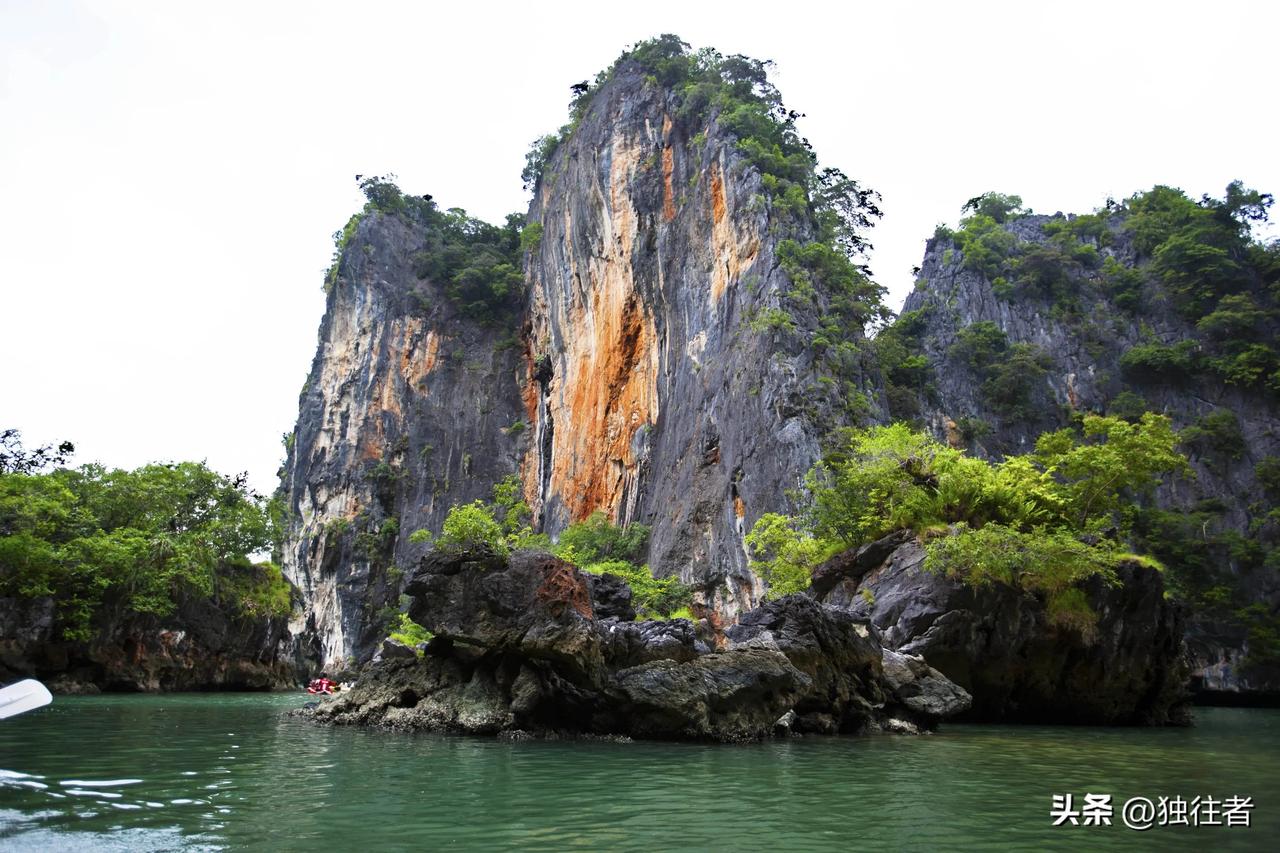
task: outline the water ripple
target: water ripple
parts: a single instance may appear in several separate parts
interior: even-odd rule
[[[1119,797],[1159,794],[1252,795],[1258,805],[1246,840],[1265,849],[1280,838],[1280,712],[1211,710],[1198,730],[953,726],[932,737],[810,738],[739,747],[691,744],[543,742],[507,743],[489,740],[318,728],[279,715],[299,700],[286,695],[67,698],[0,729],[0,757],[12,770],[0,770],[0,846],[7,850],[286,848],[374,849],[455,846],[557,851],[567,849],[854,849],[1069,849],[1086,838],[1048,829],[1051,793],[1105,791]],[[1204,848],[1204,833],[1169,831],[1139,835],[1114,826],[1087,836],[1090,849],[1118,849],[1141,842],[1169,849]],[[1221,832],[1208,838],[1215,848],[1241,842],[1244,836]]]

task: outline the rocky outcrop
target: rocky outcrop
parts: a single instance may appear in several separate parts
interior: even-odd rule
[[[89,642],[64,641],[54,634],[54,607],[51,599],[0,599],[0,684],[31,676],[45,682],[55,694],[113,691],[265,690],[295,688],[303,675],[291,654],[286,618],[255,618],[228,614],[208,598],[185,598],[174,613],[166,617],[120,612],[107,606],[94,615],[94,639]]]
[[[543,552],[520,551],[509,558],[488,551],[454,552],[439,550],[426,557],[406,588],[412,598],[409,617],[441,639],[555,666],[557,672],[580,684],[598,684],[604,671],[602,644],[594,613],[590,583],[572,565]]]
[[[922,655],[931,667],[974,697],[967,720],[1101,724],[1175,724],[1185,722],[1186,680],[1180,609],[1166,599],[1159,571],[1132,562],[1118,567],[1119,586],[1108,586],[1095,576],[1082,585],[1099,620],[1090,637],[1049,623],[1043,602],[1034,595],[1002,584],[971,586],[923,569],[925,551],[914,539],[894,548],[878,567],[833,587],[821,600],[871,622],[887,647],[904,655]],[[919,663],[886,657],[884,667],[895,679],[905,666],[920,678]],[[934,692],[924,674],[915,701],[929,707]]]
[[[870,720],[876,707],[883,705],[881,647],[866,622],[856,620],[849,614],[829,609],[802,596],[791,596],[767,604],[744,615],[740,623],[726,632],[734,648],[756,648],[779,652],[808,677],[809,687],[792,709],[797,715],[795,726],[802,729],[830,733],[862,730]]]
[[[435,634],[421,657],[389,656],[365,668],[354,689],[302,713],[321,722],[487,734],[521,732],[743,741],[768,736],[779,730],[813,732],[921,731],[968,707],[968,695],[922,662],[895,655],[886,669],[875,629],[865,621],[799,594],[746,614],[742,622],[717,641],[709,624],[678,620],[636,623],[597,618],[592,582],[572,566],[545,553],[519,551],[508,559],[483,551],[435,551],[423,560],[408,586],[413,618]]]
[[[419,529],[438,531],[449,506],[487,497],[492,483],[519,472],[538,528],[552,536],[597,510],[621,526],[638,521],[651,526],[649,563],[655,572],[696,586],[707,605],[728,618],[753,606],[763,588],[748,568],[743,537],[760,514],[787,508],[787,495],[819,455],[821,438],[846,420],[844,401],[832,388],[861,392],[877,407],[873,377],[850,371],[835,383],[808,342],[829,304],[820,286],[804,305],[788,303],[790,331],[752,323],[762,311],[779,306],[792,285],[775,252],[781,238],[808,239],[804,224],[774,216],[760,177],[713,113],[695,124],[680,111],[680,95],[648,81],[642,68],[623,61],[593,94],[580,120],[547,163],[529,208],[527,233],[540,233],[525,255],[526,294],[515,321],[480,322],[457,311],[441,282],[417,278],[412,258],[433,236],[425,226],[391,214],[368,213],[355,226],[338,263],[285,469],[284,495],[289,514],[282,569],[304,592],[306,607],[293,626],[301,637],[314,637],[327,667],[369,658],[386,631],[380,616],[398,601],[401,568],[413,565],[426,549],[408,538]]]

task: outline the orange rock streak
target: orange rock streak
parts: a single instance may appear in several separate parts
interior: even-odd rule
[[[559,324],[564,331],[563,351],[554,358],[555,370],[550,386],[549,413],[553,424],[548,492],[562,500],[574,522],[600,509],[616,520],[621,500],[637,466],[631,444],[637,430],[657,420],[659,351],[654,321],[636,288],[631,262],[637,224],[628,184],[641,159],[639,148],[615,143],[600,246],[573,252],[581,261],[572,274],[586,278],[584,292],[566,288],[574,294]],[[526,390],[526,408],[536,411],[536,390]],[[536,460],[540,448],[530,447],[530,457]],[[526,458],[526,470],[538,468]]]

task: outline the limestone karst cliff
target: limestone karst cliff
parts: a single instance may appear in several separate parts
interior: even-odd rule
[[[541,240],[526,262],[531,293],[526,315],[526,413],[534,438],[523,459],[523,478],[534,513],[550,533],[601,509],[620,525],[639,521],[653,526],[650,562],[657,573],[704,584],[725,610],[746,606],[757,590],[747,568],[742,535],[762,512],[785,504],[784,494],[818,456],[820,439],[844,414],[822,389],[833,373],[807,343],[830,299],[818,290],[809,305],[797,307],[787,298],[794,284],[778,258],[781,239],[805,236],[805,225],[776,216],[759,170],[745,159],[734,136],[711,114],[701,121],[682,119],[681,100],[669,90],[646,82],[643,67],[623,63],[594,96],[576,130],[555,150],[536,189],[528,221],[541,227]],[[789,306],[782,328],[759,323],[761,313],[785,303]],[[871,385],[869,375],[855,374],[853,391]]]
[[[552,537],[599,511],[617,525],[649,525],[647,561],[656,576],[678,577],[693,588],[697,611],[724,625],[759,603],[764,585],[750,570],[744,538],[761,514],[791,510],[791,495],[839,427],[904,420],[985,458],[1030,452],[1039,434],[1070,425],[1084,412],[1167,414],[1181,430],[1194,477],[1170,478],[1133,508],[1136,545],[1167,563],[1167,586],[1193,611],[1189,623],[1198,677],[1224,688],[1267,689],[1267,656],[1276,657],[1275,502],[1280,476],[1276,405],[1275,253],[1248,240],[1248,222],[1265,212],[1264,198],[1236,186],[1220,204],[1160,188],[1086,217],[1033,216],[1007,197],[980,197],[960,232],[938,231],[902,315],[870,341],[864,330],[885,316],[879,289],[858,265],[862,231],[877,214],[874,194],[817,162],[757,61],[688,51],[664,37],[631,50],[592,83],[576,86],[569,125],[535,145],[525,176],[533,195],[528,211],[493,227],[374,178],[361,183],[370,202],[340,233],[317,350],[282,474],[285,537],[281,566],[306,601],[292,627],[301,658],[336,668],[370,658],[399,608],[407,579],[452,507],[488,498],[495,483],[518,481],[535,529]]]
[[[1135,520],[1139,545],[1165,562],[1167,587],[1190,608],[1188,638],[1195,676],[1209,690],[1274,690],[1278,682],[1273,638],[1280,587],[1276,582],[1275,542],[1279,539],[1274,474],[1280,453],[1280,406],[1277,395],[1274,252],[1249,241],[1248,222],[1265,213],[1265,195],[1251,208],[1244,189],[1234,184],[1225,200],[1193,202],[1177,191],[1160,186],[1092,214],[1043,216],[996,209],[1000,223],[975,215],[959,233],[943,229],[929,242],[915,288],[888,336],[920,360],[903,369],[901,355],[886,368],[893,417],[922,422],[938,437],[983,457],[1029,452],[1042,432],[1067,427],[1083,412],[1135,416],[1144,410],[1166,414],[1181,432],[1192,475],[1167,478]],[[1195,261],[1174,252],[1188,246]]]
[[[862,323],[831,321],[878,312],[878,290],[845,259],[838,287],[810,267],[820,225],[813,205],[785,203],[786,182],[747,155],[741,116],[731,130],[715,103],[693,110],[687,97],[655,78],[652,68],[624,56],[577,104],[575,120],[541,167],[518,251],[524,281],[515,294],[478,309],[458,297],[459,276],[443,279],[426,264],[440,219],[430,202],[371,204],[343,233],[312,371],[303,392],[282,480],[288,525],[282,565],[308,601],[294,628],[312,658],[329,666],[366,657],[385,634],[387,615],[398,603],[404,573],[427,549],[409,538],[416,530],[438,531],[448,507],[487,496],[494,483],[518,473],[537,526],[550,535],[598,510],[622,525],[640,521],[652,527],[649,561],[657,575],[679,574],[711,609],[730,615],[756,602],[761,587],[748,569],[743,537],[759,514],[786,506],[786,494],[819,456],[821,438],[849,418],[848,400],[857,399],[866,413],[878,407],[873,374],[861,365]],[[763,67],[745,62],[704,74],[772,132],[785,132],[790,168],[813,169],[813,159],[759,91]],[[825,321],[829,347],[810,345]]]
[[[437,529],[451,505],[487,496],[492,484],[517,468],[528,438],[511,429],[524,415],[518,383],[523,367],[518,349],[504,344],[507,331],[466,316],[434,281],[417,279],[412,258],[426,240],[426,227],[401,216],[375,211],[361,218],[347,242],[328,295],[317,354],[300,399],[299,421],[291,438],[282,485],[288,509],[282,568],[304,593],[307,609],[292,628],[311,662],[344,663],[381,637],[367,637],[370,626],[382,627],[381,611],[399,604],[399,566],[409,566],[423,548],[408,541],[414,529]]]

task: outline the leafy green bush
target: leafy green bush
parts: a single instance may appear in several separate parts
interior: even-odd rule
[[[1008,338],[1001,328],[993,321],[979,321],[964,327],[958,332],[955,340],[948,350],[949,357],[963,363],[973,370],[981,372],[988,369],[1003,357],[1008,348]]]
[[[1271,345],[1259,343],[1247,344],[1233,338],[1231,348],[1236,352],[1207,359],[1206,363],[1218,373],[1226,383],[1243,386],[1264,385],[1272,391],[1280,391],[1280,355]]]
[[[529,190],[534,188],[545,170],[547,164],[569,131],[569,126],[565,125],[559,133],[541,136],[532,143],[529,150],[526,154],[525,163],[521,176],[524,189]]]
[[[444,285],[447,295],[470,318],[485,320],[508,319],[515,309],[517,296],[522,292],[524,281],[520,263],[523,215],[509,214],[505,227],[494,226],[468,216],[465,211],[456,208],[441,212],[429,203],[421,211],[421,218],[428,227],[424,248],[412,257],[415,276]]]
[[[960,434],[965,441],[970,442],[981,439],[991,433],[992,427],[988,422],[980,418],[964,416],[957,420],[956,425]]]
[[[1274,456],[1266,456],[1255,465],[1255,478],[1269,497],[1273,500],[1280,500],[1280,457]]]
[[[528,223],[521,231],[519,236],[520,240],[520,249],[526,252],[536,250],[540,244],[544,228],[542,223]]]
[[[890,415],[894,420],[911,421],[919,416],[920,396],[924,393],[929,364],[928,359],[920,351],[930,309],[926,307],[900,314],[893,324],[880,330],[873,340],[875,358],[882,372]]]
[[[766,584],[766,599],[771,600],[807,589],[814,569],[839,550],[833,543],[825,543],[799,530],[796,521],[781,514],[766,513],[755,524],[745,540],[752,558],[749,566]]]
[[[973,198],[966,202],[962,208],[962,212],[969,212],[976,216],[986,217],[997,223],[1001,224],[1024,215],[1031,214],[1030,210],[1024,208],[1022,198],[1016,195],[1007,195],[995,192],[988,192]]]
[[[881,301],[885,289],[871,280],[863,269],[854,263],[848,254],[825,242],[817,241],[801,244],[794,240],[786,239],[779,242],[777,248],[778,263],[787,273],[793,284],[793,291],[808,292],[818,284],[831,300],[826,311],[841,327],[862,329],[871,321],[882,321],[889,317]]]
[[[1184,377],[1196,367],[1198,360],[1199,342],[1195,340],[1182,340],[1170,346],[1154,342],[1136,345],[1123,352],[1120,361],[1122,368],[1140,376],[1176,381]]]
[[[770,585],[770,596],[805,588],[813,568],[829,556],[899,529],[925,530],[954,525],[953,535],[930,540],[930,566],[974,583],[1004,581],[1044,595],[1053,620],[1087,632],[1091,622],[1082,598],[1071,590],[1073,583],[1096,573],[1111,579],[1110,569],[1123,556],[1122,539],[1132,527],[1136,499],[1152,490],[1161,475],[1186,471],[1186,460],[1174,450],[1177,440],[1167,418],[1147,413],[1137,422],[1086,414],[1078,434],[1069,429],[1042,435],[1033,454],[1012,456],[997,465],[968,456],[902,424],[849,431],[847,445],[814,468],[805,479],[807,502],[798,516],[764,515],[747,537],[754,568]]]
[[[771,306],[760,310],[750,322],[749,327],[753,332],[762,333],[778,330],[788,333],[794,333],[797,329],[795,318],[785,309]]]
[[[1203,502],[1189,511],[1143,510],[1137,514],[1134,533],[1137,543],[1157,557],[1165,567],[1165,584],[1170,593],[1196,611],[1217,621],[1244,629],[1250,634],[1249,653],[1243,664],[1246,669],[1280,666],[1280,651],[1265,641],[1267,632],[1280,628],[1280,619],[1255,605],[1257,572],[1272,573],[1275,549],[1266,549],[1258,540],[1224,527],[1220,516],[1226,505]],[[1262,642],[1255,646],[1255,631]]]
[[[362,211],[352,216],[342,230],[334,234],[335,252],[333,261],[326,275],[326,290],[336,284],[347,249],[361,221],[374,214],[397,217],[423,227],[425,234],[423,248],[411,258],[414,273],[420,279],[429,279],[444,288],[448,296],[468,317],[489,322],[511,320],[524,285],[520,256],[528,241],[540,236],[540,225],[525,238],[523,214],[508,214],[505,226],[495,226],[469,216],[461,209],[440,210],[430,196],[413,196],[403,193],[394,181],[395,175],[364,177],[359,185],[367,199]]]
[[[584,520],[571,525],[561,533],[558,542],[550,549],[555,555],[587,572],[599,575],[610,574],[623,578],[632,589],[634,605],[641,614],[650,618],[680,618],[670,614],[692,604],[692,591],[675,577],[655,578],[643,562],[648,545],[650,527],[635,523],[623,528],[612,524],[603,512],[597,511]]]
[[[1122,418],[1127,421],[1134,422],[1138,421],[1141,417],[1150,407],[1145,399],[1132,391],[1126,390],[1116,395],[1107,406],[1107,413],[1112,416]]]
[[[1280,242],[1265,244],[1252,239],[1250,226],[1267,219],[1272,196],[1244,188],[1240,182],[1231,183],[1221,201],[1206,196],[1197,204],[1177,189],[1161,186],[1127,199],[1122,209],[1125,228],[1131,233],[1145,270],[1162,285],[1162,294],[1186,320],[1194,322],[1204,339],[1198,358],[1169,368],[1184,371],[1211,371],[1229,383],[1280,392],[1280,355],[1275,344],[1280,306],[1275,282],[1280,276]],[[1103,270],[1116,269],[1114,262]]]
[[[1204,242],[1204,235],[1183,233],[1171,236],[1156,249],[1152,258],[1152,268],[1175,298],[1185,314],[1195,317],[1210,309],[1220,294],[1242,283],[1243,271],[1227,250]]]
[[[981,387],[984,398],[993,410],[1011,420],[1028,420],[1036,417],[1036,392],[1051,365],[1048,355],[1036,345],[1026,343],[1010,344],[1005,333],[992,321],[979,321],[961,329],[948,351],[949,356],[965,364],[983,380]]]
[[[1019,241],[1015,234],[1005,229],[995,218],[981,214],[975,214],[961,220],[961,229],[954,234],[954,242],[963,254],[962,267],[978,273],[990,280],[1009,272],[1011,261],[1017,253]]]
[[[1030,295],[1056,305],[1063,305],[1072,303],[1081,291],[1083,272],[1100,264],[1101,260],[1092,245],[1073,241],[1069,243],[1055,239],[1051,244],[1033,246],[1025,250],[1008,265],[1013,281],[1010,290],[1013,295]]]
[[[1046,600],[1046,611],[1051,624],[1076,631],[1091,640],[1095,631],[1096,619],[1077,583],[1095,575],[1112,585],[1119,584],[1114,568],[1117,557],[1114,547],[1101,547],[1083,542],[1072,531],[1039,529],[1025,532],[992,522],[976,530],[962,524],[953,535],[937,538],[927,549],[925,568],[976,586],[999,583],[1042,594]]]
[[[400,613],[389,635],[389,639],[407,646],[414,648],[423,643],[429,642],[434,635],[422,626],[411,620],[407,613]],[[417,650],[420,656],[421,650]]]
[[[628,583],[633,593],[633,605],[642,617],[657,619],[689,618],[688,609],[692,602],[692,594],[689,587],[680,583],[677,577],[655,578],[647,566],[634,564],[623,560],[610,560],[579,565],[583,571],[598,575],[611,574],[620,577]]]
[[[612,524],[603,512],[595,511],[583,521],[571,525],[561,533],[555,549],[557,555],[579,565],[621,561],[636,565],[644,561],[651,528],[642,524],[634,523],[624,528]]]
[[[1226,409],[1217,409],[1198,419],[1196,423],[1182,431],[1182,442],[1188,447],[1193,449],[1200,455],[1222,464],[1242,457],[1247,447],[1238,417],[1231,411]]]
[[[1214,311],[1201,317],[1196,323],[1197,330],[1205,334],[1207,338],[1215,340],[1229,340],[1248,336],[1253,333],[1263,318],[1263,314],[1252,296],[1248,293],[1226,295],[1218,301]]]
[[[1037,345],[1025,343],[1019,343],[1011,346],[1005,359],[992,364],[986,371],[986,378],[981,387],[984,398],[994,411],[1011,420],[1034,420],[1039,411],[1036,391],[1043,387],[1043,379],[1052,365],[1050,357]]]
[[[1176,189],[1164,186],[1134,196],[1125,201],[1126,227],[1133,235],[1135,247],[1153,260],[1152,267],[1174,294],[1180,308],[1193,318],[1203,315],[1216,297],[1245,284],[1245,271],[1240,262],[1248,257],[1248,222],[1265,220],[1270,197],[1243,188],[1238,181],[1227,187],[1226,199],[1219,201],[1206,197],[1198,204]]]
[[[418,544],[429,544],[448,549],[457,549],[485,545],[504,555],[515,549],[550,547],[550,539],[546,535],[534,533],[530,525],[530,510],[523,498],[523,487],[518,475],[511,475],[493,486],[493,500],[488,503],[478,500],[469,504],[452,506],[442,526],[441,534],[435,538],[428,529],[419,529],[409,536],[409,541]]]
[[[1110,229],[1111,211],[1105,209],[1088,214],[1065,217],[1056,217],[1044,223],[1043,228],[1044,233],[1059,244],[1074,242],[1083,243],[1088,242],[1098,246],[1109,246],[1115,241]]]
[[[285,579],[279,567],[269,562],[254,564],[244,560],[227,560],[218,575],[218,588],[216,592],[223,601],[228,600],[242,614],[252,617],[279,617],[288,616],[292,609],[293,586]]]
[[[1113,302],[1123,310],[1136,313],[1142,303],[1142,296],[1145,279],[1141,271],[1120,262],[1113,257],[1109,256],[1104,259],[1102,269],[1102,281],[1107,291],[1111,294]]]
[[[489,508],[480,500],[471,503],[452,507],[443,522],[441,534],[436,538],[436,547],[454,550],[482,546],[486,546],[498,553],[505,555],[509,550],[502,526],[495,520]]]

